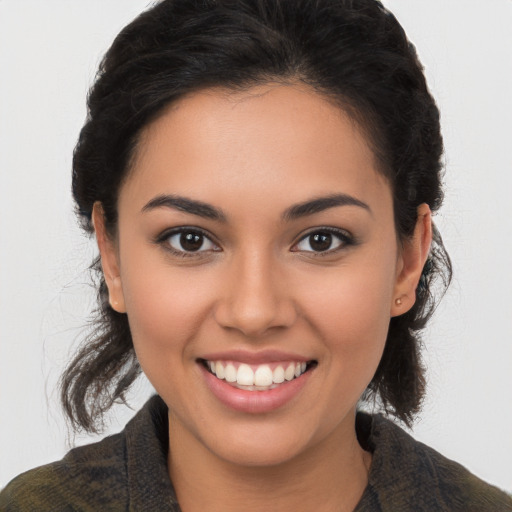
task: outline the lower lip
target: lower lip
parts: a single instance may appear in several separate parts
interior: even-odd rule
[[[210,390],[221,403],[230,408],[241,412],[254,414],[270,412],[275,410],[283,406],[289,402],[302,390],[310,376],[311,370],[307,371],[299,377],[284,383],[273,389],[262,391],[250,391],[237,388],[232,386],[224,380],[219,379],[200,364],[207,385]]]

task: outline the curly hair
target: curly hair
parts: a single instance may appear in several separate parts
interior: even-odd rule
[[[118,192],[134,158],[141,130],[163,113],[168,105],[187,94],[214,86],[238,91],[266,82],[302,82],[332,100],[353,117],[367,135],[379,163],[379,171],[388,178],[393,194],[396,231],[401,242],[412,235],[417,218],[417,206],[426,202],[434,213],[442,203],[441,175],[443,146],[437,106],[429,91],[416,51],[396,19],[378,0],[162,0],[123,29],[105,55],[88,97],[88,115],[75,149],[73,163],[73,193],[83,228],[92,234],[91,213],[96,200],[103,206],[107,231],[115,237]],[[141,371],[134,351],[127,316],[114,311],[109,304],[107,290],[98,258],[91,267],[97,272],[98,302],[94,327],[61,378],[61,396],[64,409],[75,428],[96,431],[99,421],[114,402],[121,400]],[[384,411],[409,425],[420,408],[425,389],[420,333],[436,307],[436,295],[443,294],[451,279],[451,264],[439,234],[435,228],[433,244],[416,293],[416,303],[407,313],[391,319],[383,357],[363,398],[377,400]]]

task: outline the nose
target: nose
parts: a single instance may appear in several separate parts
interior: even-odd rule
[[[224,292],[215,309],[216,322],[224,328],[237,330],[246,336],[252,338],[264,335],[270,331],[289,327],[296,321],[297,313],[290,287],[286,284],[286,279],[276,263],[272,262],[270,258],[255,254],[238,257],[230,265],[223,283]]]

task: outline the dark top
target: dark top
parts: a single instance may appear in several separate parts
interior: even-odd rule
[[[15,478],[0,494],[0,511],[11,512],[49,511],[56,512],[87,511],[101,512],[118,511],[179,512],[179,506],[167,471],[168,425],[167,407],[159,396],[154,396],[120,433],[106,438],[100,442],[73,449],[62,460],[29,471]],[[374,454],[367,488],[354,512],[449,511],[473,512],[512,511],[512,498],[498,489],[483,482],[458,464],[445,458],[432,449],[416,441],[392,422],[378,415],[373,416],[358,412],[356,425],[359,443]]]

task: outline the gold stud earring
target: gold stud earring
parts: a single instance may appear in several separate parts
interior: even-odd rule
[[[401,298],[397,298],[396,300],[395,298],[395,303],[397,306],[401,306],[402,304],[402,300]]]

